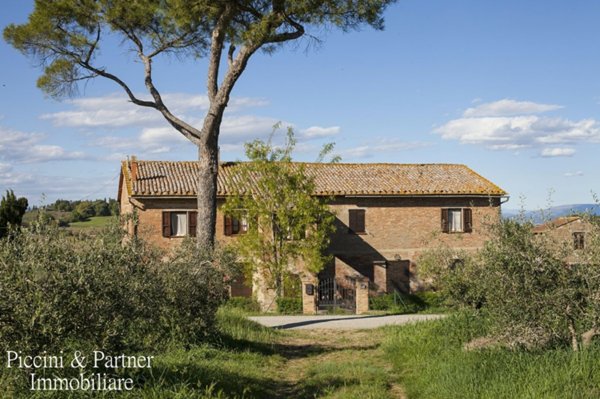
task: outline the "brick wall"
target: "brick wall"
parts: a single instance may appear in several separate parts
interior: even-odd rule
[[[487,238],[487,226],[499,220],[499,203],[497,199],[492,201],[486,198],[345,198],[334,201],[330,206],[337,216],[336,229],[329,250],[336,258],[336,276],[357,272],[373,281],[377,291],[409,290],[411,285],[415,288],[419,287],[418,281],[409,281],[416,274],[419,254],[429,248],[434,248],[443,243],[452,247],[468,250],[475,250],[482,247]],[[472,212],[472,233],[441,233],[441,208],[470,208]],[[350,209],[365,209],[365,234],[356,234],[348,231]],[[344,269],[337,267],[338,262],[344,265]]]
[[[470,250],[481,248],[486,239],[486,225],[498,221],[500,209],[498,199],[491,201],[486,198],[418,198],[340,198],[331,203],[330,207],[336,214],[336,228],[329,251],[335,257],[335,261],[324,274],[343,276],[350,275],[363,275],[373,282],[377,280],[380,291],[409,290],[410,279],[414,276],[419,254],[428,248],[432,248],[444,243],[452,247]],[[196,209],[196,198],[174,199],[139,199],[144,206],[144,210],[138,209],[139,220],[138,235],[167,249],[177,245],[182,241],[182,237],[162,237],[162,212],[166,210],[174,211],[178,210],[189,211]],[[472,212],[472,233],[441,233],[441,208],[470,208]],[[348,233],[348,214],[349,209],[365,209],[365,234]],[[224,235],[224,217],[218,208],[216,226],[216,240],[226,244],[237,237]],[[121,206],[126,213],[132,209],[124,189]],[[375,270],[373,264],[384,262],[386,267]],[[224,201],[220,198],[218,204],[219,209]]]
[[[589,244],[589,235],[593,230],[593,228],[589,222],[582,219],[578,219],[558,227],[549,229],[543,234],[547,234],[557,245],[564,245],[570,251],[566,260],[569,263],[575,264],[581,262],[581,251],[574,248],[574,240],[573,233],[584,233],[584,246]]]
[[[196,199],[188,198],[180,199],[142,199],[138,200],[144,205],[144,210],[137,209],[139,221],[138,234],[143,238],[158,245],[163,248],[168,249],[180,244],[184,237],[163,237],[162,232],[162,215],[164,211],[191,211],[197,209],[197,204]],[[224,236],[224,218],[222,213],[218,209],[216,224],[216,239],[222,243],[226,243],[236,239],[235,236]],[[218,199],[218,207],[220,208],[224,201]]]

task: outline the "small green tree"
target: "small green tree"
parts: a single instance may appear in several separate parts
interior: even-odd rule
[[[95,210],[93,204],[89,201],[83,201],[76,205],[72,213],[72,220],[76,222],[79,221],[87,221],[90,217],[95,216]]]
[[[7,190],[6,194],[2,199],[0,203],[0,238],[4,237],[7,233],[10,226],[17,226],[21,225],[23,217],[28,207],[28,201],[25,197],[17,198],[12,190]]]
[[[418,259],[418,271],[419,277],[427,282],[432,289],[440,293],[447,304],[453,306],[465,306],[476,309],[484,306],[485,298],[482,284],[473,284],[480,275],[480,264],[475,254],[463,250],[452,248],[445,244],[435,248],[431,248],[421,254]]]
[[[334,216],[326,205],[326,198],[319,198],[313,195],[315,187],[314,178],[308,175],[304,164],[292,162],[292,152],[295,146],[294,132],[288,128],[287,141],[282,148],[275,147],[270,140],[266,142],[258,140],[245,144],[246,154],[250,161],[237,166],[238,181],[247,183],[238,187],[237,195],[230,196],[223,208],[225,213],[242,222],[248,230],[235,241],[240,253],[246,260],[247,274],[251,276],[258,273],[264,276],[270,288],[274,288],[278,299],[284,295],[284,284],[290,273],[302,273],[315,274],[322,270],[329,258],[325,253],[333,227]],[[334,146],[329,144],[324,147],[317,160],[321,162]]]
[[[94,215],[97,216],[110,216],[110,212],[109,203],[105,200],[95,200],[93,203]]]
[[[436,279],[438,285],[456,304],[474,307],[482,307],[491,320],[492,333],[496,339],[508,345],[536,348],[559,344],[569,344],[575,351],[588,345],[593,337],[600,333],[600,274],[598,270],[600,262],[600,226],[593,224],[591,231],[587,232],[585,250],[573,251],[573,242],[562,241],[551,233],[535,234],[531,223],[523,223],[513,220],[503,220],[491,228],[491,238],[480,252],[472,257],[464,257],[464,261],[455,263],[456,253],[450,250],[436,250],[424,258],[425,270]]]

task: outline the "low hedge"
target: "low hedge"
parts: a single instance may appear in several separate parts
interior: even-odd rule
[[[297,314],[302,313],[302,298],[291,298],[283,297],[276,300],[278,312],[282,314]]]

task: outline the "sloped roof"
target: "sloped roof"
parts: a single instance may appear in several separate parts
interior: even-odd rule
[[[538,225],[533,228],[533,233],[540,233],[544,232],[561,227],[565,225],[580,219],[582,218],[578,216],[570,216],[568,217],[559,217],[552,220],[543,224]]]
[[[307,174],[314,177],[316,186],[315,195],[323,196],[384,195],[400,196],[429,195],[458,195],[499,196],[506,195],[505,191],[464,165],[456,164],[412,164],[366,163],[359,164],[345,163],[294,163],[293,166],[303,165]],[[130,196],[140,197],[169,196],[196,196],[197,162],[177,161],[136,161],[123,161],[121,173]],[[228,162],[219,165],[218,178],[218,196],[233,195],[242,183],[236,170],[239,163]],[[132,176],[132,164],[137,163],[134,179]]]

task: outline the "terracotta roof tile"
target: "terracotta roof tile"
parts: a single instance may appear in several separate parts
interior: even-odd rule
[[[567,217],[558,217],[550,221],[543,224],[538,225],[533,228],[533,233],[540,233],[544,232],[558,228],[582,218],[578,216],[569,216]]]
[[[397,195],[401,196],[420,195],[486,195],[497,196],[506,195],[505,191],[464,165],[456,164],[413,164],[369,163],[358,164],[344,163],[302,163],[307,173],[314,176],[316,186],[315,195]],[[134,181],[127,161],[122,162],[122,174],[126,180],[129,194],[133,196],[196,196],[197,162],[148,161],[136,160],[138,166],[137,177]],[[235,192],[234,188],[239,188],[247,182],[241,182],[235,166],[240,164],[231,162],[219,165],[218,184],[218,196],[226,196]]]

